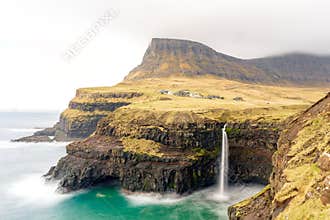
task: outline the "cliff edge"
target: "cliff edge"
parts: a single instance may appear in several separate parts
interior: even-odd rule
[[[262,192],[251,198],[235,205],[229,208],[229,213],[230,219],[328,219],[330,215],[330,93],[290,122],[286,128],[280,136],[278,143],[278,148],[273,157],[273,172],[270,178],[270,185],[265,188]]]

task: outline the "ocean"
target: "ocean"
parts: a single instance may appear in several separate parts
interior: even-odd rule
[[[19,112],[0,112],[0,220],[126,220],[166,220],[170,219],[181,220],[199,220],[228,219],[227,214],[228,206],[259,191],[263,187],[259,185],[249,185],[230,187],[227,200],[218,197],[218,190],[216,186],[196,192],[188,196],[149,194],[132,194],[128,195],[121,191],[120,186],[114,185],[101,185],[90,189],[62,195],[56,192],[56,183],[46,184],[41,176],[63,156],[66,155],[65,147],[68,143],[61,142],[51,143],[14,143],[9,140],[31,134],[41,128],[52,126],[60,116],[55,112],[31,112],[27,113]]]

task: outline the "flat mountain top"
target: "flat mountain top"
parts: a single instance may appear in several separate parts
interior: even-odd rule
[[[124,80],[137,80],[149,78],[166,77],[173,75],[186,76],[214,75],[222,78],[244,82],[264,84],[275,84],[325,86],[330,85],[330,56],[321,56],[308,54],[296,53],[282,55],[248,60],[241,59],[218,52],[202,43],[186,40],[153,38],[146,51],[141,64],[132,70]]]

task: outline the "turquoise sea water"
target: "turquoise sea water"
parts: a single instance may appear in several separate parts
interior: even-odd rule
[[[31,134],[39,127],[51,126],[57,119],[58,113],[0,113],[0,220],[7,220],[25,219],[32,220],[45,220],[49,219],[58,220],[104,220],[109,219],[113,220],[166,219],[190,219],[194,220],[201,219],[209,220],[216,219],[227,219],[227,207],[231,204],[257,192],[262,186],[238,186],[230,188],[229,197],[226,201],[218,197],[216,186],[185,197],[181,197],[174,195],[161,196],[157,194],[126,194],[122,192],[119,186],[99,186],[91,189],[64,195],[59,194],[55,192],[56,184],[45,184],[41,176],[48,171],[49,167],[56,164],[57,160],[65,154],[65,143],[12,143],[8,140],[18,137]]]

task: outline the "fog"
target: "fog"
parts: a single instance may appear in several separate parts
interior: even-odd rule
[[[158,1],[152,0],[127,1],[95,0],[91,1],[83,0],[12,0],[0,2],[0,53],[1,65],[0,96],[1,102],[0,111],[63,110],[74,95],[76,88],[92,86],[109,86],[121,81],[126,74],[140,62],[151,38],[156,37],[188,39],[204,43],[220,52],[243,58],[253,58],[295,51],[322,54],[330,54],[330,30],[327,26],[330,21],[330,2],[326,0],[239,0],[175,0]],[[69,61],[62,56],[82,39],[84,39],[84,45]],[[106,23],[98,24],[99,20],[109,11],[113,13]],[[93,36],[88,35],[92,29]]]

